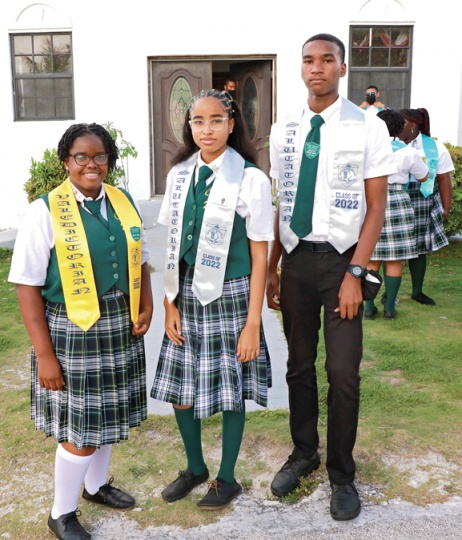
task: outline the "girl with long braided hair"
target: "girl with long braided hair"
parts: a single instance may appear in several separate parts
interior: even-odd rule
[[[198,503],[199,509],[212,510],[223,508],[242,492],[242,486],[235,480],[235,467],[239,452],[245,424],[245,399],[251,399],[265,407],[267,403],[267,390],[271,383],[271,372],[268,352],[261,323],[261,313],[265,287],[268,241],[273,240],[271,189],[270,180],[253,164],[254,156],[237,103],[225,92],[210,90],[202,92],[193,99],[186,115],[183,133],[184,146],[175,158],[167,179],[167,188],[158,221],[168,227],[168,235],[165,274],[165,334],[151,394],[153,398],[172,403],[175,416],[186,451],[187,467],[179,472],[178,478],[163,490],[162,496],[166,502],[173,502],[186,496],[194,487],[207,481],[209,472],[204,459],[201,441],[201,420],[222,412],[222,458],[216,479],[211,482],[207,494]]]
[[[417,150],[407,146],[398,138],[404,126],[404,119],[400,112],[390,109],[385,109],[376,115],[386,123],[390,136],[394,159],[398,172],[388,176],[388,194],[384,225],[367,268],[378,271],[383,260],[385,268],[385,276],[384,280],[387,293],[384,308],[384,318],[390,320],[396,317],[395,301],[401,284],[402,274],[402,261],[418,257],[414,228],[414,213],[408,193],[404,189],[409,179],[409,173],[419,182],[424,182],[428,177],[428,169]],[[364,319],[374,319],[378,311],[372,299],[365,301]]]
[[[444,231],[444,223],[450,211],[452,199],[452,185],[450,173],[455,169],[447,149],[440,141],[431,138],[429,112],[424,108],[417,109],[402,109],[401,113],[406,121],[400,139],[407,145],[417,149],[421,156],[425,159],[430,171],[428,180],[421,185],[411,176],[408,191],[415,214],[417,249],[418,257],[409,260],[409,267],[412,283],[412,299],[424,305],[435,305],[435,300],[423,293],[423,286],[426,269],[426,255],[448,245],[448,240]]]
[[[112,445],[128,438],[129,429],[139,425],[147,416],[146,375],[143,337],[149,328],[153,309],[148,261],[149,255],[138,208],[127,192],[105,184],[108,172],[114,169],[118,157],[117,146],[105,128],[97,124],[74,124],[67,129],[58,144],[58,155],[69,176],[60,186],[31,203],[21,222],[16,240],[9,279],[16,284],[20,310],[32,344],[32,415],[36,428],[57,439],[54,502],[48,520],[48,528],[59,540],[86,540],[92,537],[78,521],[77,501],[83,483],[83,500],[122,510],[133,508],[135,501],[132,496],[112,486],[112,478],[107,481]]]

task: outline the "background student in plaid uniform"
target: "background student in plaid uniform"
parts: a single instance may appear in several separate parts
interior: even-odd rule
[[[448,150],[443,143],[430,137],[430,120],[428,112],[424,107],[416,109],[402,109],[401,113],[406,121],[399,139],[418,150],[421,156],[425,158],[430,169],[430,159],[428,142],[432,142],[436,146],[437,156],[436,179],[430,194],[422,194],[422,186],[411,177],[408,190],[415,216],[417,249],[418,257],[409,261],[409,267],[412,283],[412,299],[424,305],[435,305],[435,301],[423,292],[423,286],[426,270],[426,254],[436,251],[445,246],[449,243],[444,230],[444,222],[447,218],[452,204],[452,188],[451,173],[455,169]]]
[[[201,509],[212,510],[224,507],[242,491],[242,486],[235,480],[234,471],[243,434],[245,419],[245,399],[251,399],[265,407],[267,403],[267,390],[271,383],[270,361],[261,323],[261,314],[265,285],[268,241],[273,239],[271,185],[265,174],[253,165],[255,157],[246,135],[243,120],[237,105],[228,93],[211,90],[202,92],[194,98],[187,113],[183,133],[184,146],[173,160],[174,166],[167,177],[167,188],[158,222],[170,228],[166,264],[165,334],[151,394],[153,398],[172,403],[178,426],[186,449],[187,467],[161,494],[168,503],[184,498],[194,487],[208,480],[209,472],[203,457],[201,441],[201,419],[223,412],[222,459],[216,480],[212,481],[208,494],[197,503]],[[235,199],[227,219],[221,217],[221,210],[234,195]],[[229,248],[216,255],[226,239],[230,240]],[[213,271],[222,269],[226,272],[219,278]],[[168,273],[177,271],[172,280],[168,279]],[[216,292],[211,296],[206,292],[211,288]]]
[[[396,315],[395,302],[400,287],[402,276],[402,266],[401,261],[417,257],[417,247],[414,228],[415,228],[414,212],[405,186],[409,181],[410,173],[419,182],[425,181],[428,177],[429,171],[417,150],[404,144],[398,138],[404,126],[404,119],[400,112],[390,109],[385,109],[377,114],[387,125],[391,139],[394,157],[398,172],[388,176],[388,193],[385,222],[369,264],[368,269],[378,270],[383,260],[385,265],[385,285],[387,293],[384,306],[384,315],[386,319],[394,319]],[[364,319],[373,319],[378,311],[372,299],[365,302]]]
[[[15,246],[9,279],[16,284],[21,313],[32,343],[32,416],[38,429],[43,429],[46,435],[56,437],[58,444],[55,462],[55,487],[54,502],[48,521],[49,528],[58,538],[66,540],[84,540],[92,537],[78,522],[77,501],[83,483],[83,499],[118,509],[130,509],[136,504],[134,498],[106,482],[112,445],[128,438],[129,428],[140,425],[147,415],[145,360],[143,337],[150,325],[153,308],[148,262],[149,254],[141,227],[133,227],[132,232],[143,249],[132,254],[141,266],[141,292],[137,324],[131,323],[128,270],[130,263],[126,238],[119,215],[127,210],[141,224],[139,213],[129,194],[112,188],[122,200],[117,213],[103,183],[109,171],[114,169],[118,156],[117,147],[107,131],[98,124],[77,124],[68,128],[58,144],[58,155],[69,175],[70,183],[66,181],[56,190],[67,186],[69,200],[82,227],[72,234],[81,234],[77,249],[86,236],[91,262],[87,267],[96,284],[92,304],[85,300],[81,311],[84,319],[91,310],[96,310],[96,322],[80,323],[85,330],[70,320],[72,309],[64,300],[63,271],[58,265],[60,242],[56,242],[52,213],[52,196],[46,195],[31,203],[21,222]],[[76,257],[76,273],[81,264]]]

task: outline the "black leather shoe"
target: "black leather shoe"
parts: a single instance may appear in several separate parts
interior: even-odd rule
[[[320,464],[320,459],[319,454],[316,452],[310,459],[298,458],[291,455],[277,474],[276,474],[270,487],[272,494],[278,497],[282,497],[288,494],[300,485],[300,478],[305,477],[318,468]]]
[[[112,487],[113,477],[111,477],[108,483],[101,486],[97,493],[93,495],[89,494],[85,488],[84,488],[82,496],[85,500],[106,506],[114,509],[125,510],[132,509],[135,505],[135,499],[128,494],[116,488]]]
[[[411,298],[415,301],[424,305],[436,305],[435,301],[433,299],[421,292],[422,293],[420,293],[416,295],[411,295]]]
[[[52,533],[60,540],[87,540],[91,539],[91,535],[86,531],[78,521],[78,517],[82,514],[78,510],[60,516],[56,519],[52,519],[51,512],[48,519],[48,527],[51,533]]]
[[[353,483],[349,484],[341,485],[332,484],[332,493],[330,507],[330,512],[333,519],[339,521],[345,521],[353,519],[357,517],[361,510],[361,503],[356,489]]]
[[[378,312],[378,310],[376,306],[373,306],[375,307],[371,310],[364,310],[363,317],[366,320],[374,320]]]
[[[394,309],[390,310],[392,311],[384,310],[384,318],[387,320],[393,320],[397,315],[397,311]]]
[[[235,498],[242,493],[242,486],[234,480],[232,483],[227,482],[219,478],[217,478],[209,483],[210,487],[208,493],[196,505],[202,510],[218,510],[225,507]]]
[[[179,471],[179,475],[176,480],[171,483],[163,490],[161,494],[164,500],[168,502],[173,502],[182,498],[189,494],[193,488],[207,481],[209,477],[209,472],[206,466],[204,472],[200,475],[194,475],[191,471],[187,470]]]

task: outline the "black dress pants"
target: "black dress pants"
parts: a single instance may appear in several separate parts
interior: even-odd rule
[[[293,456],[309,459],[319,447],[318,423],[318,394],[315,364],[321,324],[321,308],[324,307],[324,335],[326,351],[325,367],[329,386],[327,401],[328,410],[327,455],[326,466],[331,483],[346,484],[354,481],[355,469],[353,450],[356,439],[359,409],[360,387],[359,367],[362,356],[362,323],[363,305],[353,320],[343,319],[334,310],[339,306],[338,293],[354,252],[355,246],[340,255],[337,251],[315,252],[308,249],[312,243],[302,241],[289,255],[284,249],[282,257],[280,301],[284,331],[288,345],[287,382],[289,391],[290,429],[294,445]]]

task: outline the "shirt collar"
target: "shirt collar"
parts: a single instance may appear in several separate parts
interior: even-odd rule
[[[105,193],[104,184],[101,185],[101,190],[97,198],[95,199],[94,199],[90,197],[85,197],[71,182],[72,189],[74,193],[76,199],[79,204],[83,204],[87,200],[95,200],[104,199],[105,197]]]
[[[207,164],[203,161],[200,155],[200,153],[198,154],[197,163],[197,169],[201,168],[200,167],[205,165],[212,169],[215,173],[217,171],[222,164],[224,157],[224,156],[227,151],[226,149],[225,152],[224,152],[212,162]]]
[[[334,103],[329,106],[320,113],[316,113],[312,111],[309,107],[308,102],[306,104],[304,108],[304,115],[306,115],[307,119],[311,120],[311,118],[317,114],[321,115],[324,121],[324,123],[328,123],[335,115],[339,115],[340,113],[342,102],[342,98],[339,96]]]

